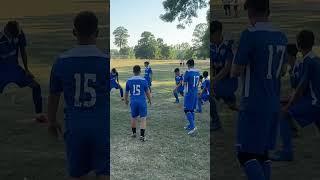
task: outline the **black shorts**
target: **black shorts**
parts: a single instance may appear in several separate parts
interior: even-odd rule
[[[229,5],[224,5],[224,9],[226,10],[230,10],[231,6]]]

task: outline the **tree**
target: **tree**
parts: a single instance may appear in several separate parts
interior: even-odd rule
[[[199,9],[206,8],[208,3],[208,0],[166,0],[163,2],[163,6],[165,10],[165,14],[161,14],[160,17],[163,21],[168,22],[172,22],[176,20],[177,19],[179,23],[176,28],[184,29],[186,24],[187,25],[192,23],[192,18],[196,18],[197,17],[197,13]]]
[[[196,24],[195,30],[194,28],[192,43],[193,41],[193,47],[196,52],[196,57],[200,59],[201,58],[205,58],[209,56],[209,51],[208,47],[209,41],[209,32],[208,27],[206,23],[201,23],[197,25]]]
[[[154,59],[156,58],[157,48],[157,42],[154,35],[150,32],[149,32],[146,31],[141,34],[141,38],[138,42],[138,46],[137,44],[134,49],[135,55],[137,58],[146,59]]]
[[[119,47],[120,50],[122,47],[126,47],[128,42],[129,34],[128,35],[128,30],[122,26],[117,27],[113,32],[113,36],[114,34],[115,38],[114,44]]]

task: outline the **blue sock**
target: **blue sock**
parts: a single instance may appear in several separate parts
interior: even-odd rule
[[[283,151],[285,152],[292,153],[292,133],[291,128],[289,123],[290,117],[284,115],[280,120],[280,134],[283,146]]]
[[[173,92],[175,99],[176,97],[176,102],[179,102],[178,95],[179,94],[175,91]]]
[[[262,167],[258,160],[254,159],[247,161],[244,165],[244,169],[246,174],[248,178],[248,180],[265,180],[264,172]]]
[[[271,160],[266,160],[268,161],[265,161],[262,165],[264,173],[265,179],[266,180],[270,180],[271,178],[271,162],[272,164]]]
[[[198,102],[198,112],[202,112],[202,104],[201,97],[199,97]]]
[[[41,89],[40,85],[37,85],[32,88],[32,92],[33,100],[35,108],[35,111],[38,115],[38,113],[42,113],[43,109],[42,108],[42,100]]]
[[[192,114],[192,129],[195,128],[195,113],[194,112],[190,113]]]
[[[187,112],[186,115],[187,119],[189,123],[188,127],[189,129],[193,129],[193,116],[191,112]]]
[[[123,96],[123,90],[124,89],[120,88],[120,93],[121,99]]]

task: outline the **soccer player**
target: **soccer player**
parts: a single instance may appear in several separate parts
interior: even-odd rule
[[[194,111],[196,108],[198,96],[198,90],[199,80],[200,74],[198,70],[194,68],[194,61],[195,60],[191,59],[186,62],[188,68],[184,75],[183,82],[184,80],[184,111],[187,119],[189,123],[185,128],[188,132],[188,135],[193,135],[196,131],[197,129],[195,125],[195,115]]]
[[[175,80],[176,86],[173,91],[173,94],[176,99],[175,103],[179,103],[179,99],[178,95],[180,94],[182,97],[184,94],[183,90],[184,92],[183,79],[183,74],[181,74],[179,68],[177,68],[174,70],[175,76]]]
[[[116,69],[114,68],[112,68],[110,75],[110,92],[113,88],[121,90],[120,91],[120,95],[122,100],[124,100],[123,95],[123,89],[120,84],[119,81],[119,75]]]
[[[226,16],[231,16],[231,0],[222,0],[223,6],[225,13]]]
[[[198,107],[197,112],[200,113],[202,112],[202,104],[205,102],[209,100],[210,96],[209,89],[210,91],[210,79],[208,77],[209,74],[208,71],[204,71],[203,73],[203,77],[204,79],[201,84],[201,93],[199,94],[198,101]]]
[[[65,134],[66,154],[68,165],[68,171],[71,179],[78,180],[85,179],[89,172],[94,171],[98,180],[104,180],[109,179],[110,174],[109,165],[110,160],[109,129],[109,84],[107,72],[109,71],[109,58],[96,47],[96,42],[98,34],[98,18],[91,12],[81,12],[74,18],[74,28],[73,33],[78,42],[78,46],[64,53],[58,57],[52,68],[50,80],[50,93],[48,103],[49,130],[54,136],[58,136],[61,132],[61,126],[56,117],[61,93],[64,93],[65,107]]]
[[[234,14],[235,12],[234,16],[237,17],[239,16],[239,9],[238,9],[240,2],[239,1],[241,0],[233,0]]]
[[[237,157],[247,176],[248,180],[269,180],[271,175],[271,162],[269,159],[269,150],[273,149],[275,144],[278,119],[280,108],[280,79],[284,69],[283,66],[285,59],[287,40],[285,34],[273,28],[268,19],[270,13],[268,0],[247,0],[245,4],[245,8],[248,12],[248,16],[251,26],[242,32],[239,47],[233,63],[231,73],[232,77],[236,77],[241,76],[241,80],[243,84],[242,89],[240,105],[240,110],[238,115],[237,130]]]
[[[138,117],[140,117],[141,121],[140,134],[140,139],[143,143],[146,140],[145,135],[146,125],[147,113],[147,109],[146,96],[148,99],[148,101],[151,106],[151,96],[149,87],[147,82],[146,79],[140,76],[141,71],[141,67],[139,65],[135,65],[133,68],[133,72],[134,76],[128,79],[127,84],[126,82],[125,97],[125,102],[128,106],[129,102],[128,97],[130,92],[130,101],[131,115],[131,119],[132,137],[136,138],[136,129]]]
[[[41,92],[41,88],[38,82],[34,79],[34,75],[30,72],[28,64],[26,45],[27,45],[26,39],[25,35],[18,22],[14,21],[9,21],[5,26],[3,32],[0,32],[0,93],[2,93],[4,89],[8,84],[13,83],[17,84],[20,88],[26,87],[30,87],[32,90],[33,101],[36,115],[35,120],[38,122],[47,122],[47,117],[43,114],[42,97]],[[19,54],[21,54],[22,62],[23,60],[24,69],[20,66],[18,60]]]
[[[234,55],[232,50],[232,46],[231,41],[224,41],[222,33],[222,23],[218,21],[213,21],[210,28],[211,30],[212,45],[211,48],[211,59],[214,67],[215,75],[212,80],[213,86],[214,86],[213,93],[214,91],[214,96],[217,100],[222,99],[228,106],[232,110],[238,110],[236,103],[236,99],[235,92],[238,87],[238,82],[237,78],[230,77],[231,67]],[[215,131],[221,128],[221,123],[218,119],[214,124]],[[216,116],[219,116],[217,112]]]
[[[144,62],[145,70],[144,78],[147,80],[150,91],[151,92],[152,81],[152,77],[153,73],[151,67],[150,68],[150,63],[147,61]]]
[[[283,146],[283,150],[278,153],[274,160],[283,161],[288,161],[293,160],[292,137],[290,129],[290,119],[292,118],[296,120],[301,127],[304,127],[313,123],[319,128],[320,120],[319,121],[320,113],[320,58],[313,53],[313,49],[315,38],[313,32],[306,30],[302,30],[297,36],[297,46],[299,50],[303,56],[302,69],[301,76],[299,82],[295,91],[292,95],[289,101],[283,108],[283,112],[282,119],[280,119],[280,123],[282,126]]]

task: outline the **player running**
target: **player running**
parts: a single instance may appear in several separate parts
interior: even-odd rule
[[[268,0],[263,0],[259,1],[253,0],[247,0],[245,4],[245,8],[248,12],[248,17],[252,26],[242,32],[239,46],[232,68],[232,77],[236,77],[241,76],[241,80],[243,84],[242,89],[240,105],[240,110],[238,115],[237,136],[237,157],[247,176],[248,180],[269,180],[271,176],[271,162],[268,154],[269,150],[273,149],[275,144],[277,125],[280,108],[280,80],[283,70],[286,51],[287,41],[285,34],[273,28],[268,19],[270,13]]]
[[[109,84],[107,73],[109,70],[109,58],[96,47],[96,41],[98,34],[98,18],[91,12],[81,12],[74,18],[74,28],[73,32],[78,41],[78,46],[60,55],[52,68],[50,80],[50,93],[48,101],[49,130],[54,136],[58,136],[61,132],[61,126],[56,117],[61,93],[64,93],[65,107],[65,134],[66,154],[68,165],[68,172],[72,179],[84,179],[90,171],[95,171],[97,180],[104,180],[109,179],[110,173],[110,150],[109,139],[110,135],[109,126]]]
[[[18,22],[14,21],[9,21],[4,28],[3,32],[0,32],[0,93],[3,93],[4,89],[8,84],[13,83],[17,84],[21,88],[26,87],[30,87],[32,90],[33,101],[36,115],[35,120],[38,122],[47,122],[47,117],[43,113],[42,97],[41,92],[41,88],[38,82],[34,79],[34,75],[30,72],[28,64],[26,46],[27,44],[25,35]],[[19,53],[21,54],[22,62],[23,60],[24,69],[20,66],[18,61]]]
[[[183,90],[184,92],[183,79],[183,74],[180,73],[180,69],[178,68],[177,67],[174,71],[175,75],[175,80],[176,86],[174,90],[173,89],[173,94],[176,99],[175,103],[179,103],[179,99],[178,95],[180,94],[182,97],[184,94]]]
[[[119,89],[120,93],[121,100],[124,100],[123,95],[123,89],[120,84],[119,81],[119,75],[116,69],[114,68],[112,68],[110,75],[110,92],[113,88],[118,89]]]
[[[137,65],[133,67],[133,72],[134,76],[128,79],[127,84],[126,82],[125,97],[125,102],[128,106],[129,102],[128,97],[130,92],[130,101],[131,115],[131,119],[132,137],[136,138],[136,129],[138,117],[140,117],[141,121],[140,134],[140,140],[144,142],[146,140],[145,135],[146,126],[147,114],[147,109],[146,96],[148,99],[148,101],[151,106],[151,95],[148,83],[145,78],[144,78],[140,76],[141,72],[141,67]]]
[[[204,79],[201,84],[201,92],[199,93],[198,102],[198,107],[197,111],[198,113],[202,113],[202,104],[205,102],[209,101],[210,95],[209,91],[210,89],[210,79],[208,77],[209,74],[208,71],[204,71],[203,73],[203,77]]]
[[[150,91],[151,92],[152,81],[152,77],[153,73],[151,67],[150,68],[150,63],[147,61],[144,62],[145,70],[144,78],[147,80]]]
[[[297,36],[297,46],[299,50],[303,56],[302,68],[300,80],[295,91],[292,95],[289,101],[283,108],[283,112],[282,119],[280,119],[283,141],[283,150],[276,153],[276,156],[272,159],[279,161],[289,161],[293,160],[292,136],[289,123],[291,118],[295,119],[302,128],[313,123],[315,123],[319,129],[320,119],[319,121],[320,113],[320,59],[312,50],[315,42],[315,38],[313,32],[306,30],[302,30]]]
[[[195,60],[191,59],[187,61],[188,70],[185,72],[183,80],[184,82],[184,111],[187,119],[189,123],[185,128],[188,132],[188,135],[193,135],[196,131],[197,129],[195,125],[195,115],[194,111],[196,108],[198,96],[198,90],[199,80],[200,74],[198,70],[194,68],[194,61]]]
[[[222,23],[218,21],[213,21],[210,28],[211,32],[212,44],[210,57],[214,67],[215,75],[212,80],[214,88],[213,90],[214,96],[216,100],[222,99],[228,106],[232,110],[238,110],[236,103],[236,99],[235,92],[238,87],[238,82],[237,78],[230,77],[231,67],[234,55],[232,50],[232,46],[231,41],[224,41],[222,33]],[[214,129],[217,130],[221,128],[221,123],[218,117],[214,123]],[[216,116],[218,116],[219,116],[217,112]]]

